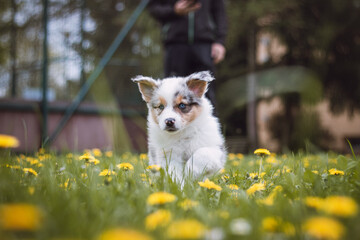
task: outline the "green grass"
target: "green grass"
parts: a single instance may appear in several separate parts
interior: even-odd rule
[[[180,189],[162,169],[155,173],[145,169],[149,162],[138,155],[128,153],[107,157],[104,153],[98,158],[99,164],[86,164],[84,160],[78,160],[79,155],[34,154],[33,159],[28,156],[16,155],[7,150],[1,150],[0,158],[0,209],[14,203],[28,203],[38,207],[42,215],[41,228],[23,231],[4,228],[5,217],[0,214],[0,239],[96,239],[106,230],[116,228],[134,229],[155,239],[168,239],[168,226],[179,219],[195,219],[206,227],[209,236],[216,233],[226,239],[301,239],[312,239],[310,234],[304,227],[305,222],[313,217],[321,216],[332,219],[344,227],[344,232],[339,239],[354,239],[360,237],[360,213],[355,209],[352,214],[341,216],[346,209],[339,209],[340,214],[322,209],[316,209],[305,204],[305,199],[310,196],[325,198],[331,196],[346,196],[355,201],[358,207],[360,200],[360,165],[353,156],[345,156],[329,153],[314,155],[303,154],[278,156],[263,160],[261,172],[266,173],[260,179],[249,174],[259,172],[260,157],[253,155],[230,155],[224,172],[210,178],[213,182],[222,187],[221,191],[200,187],[197,180],[185,179],[184,190]],[[153,230],[147,230],[145,226],[145,217],[159,209],[170,210],[172,218],[170,222]],[[176,195],[176,201],[162,205],[151,206],[146,202],[149,194],[162,191]],[[255,183],[265,183],[265,189],[249,195],[246,190]],[[199,204],[187,210],[179,205],[185,199],[195,200]],[[103,169],[112,169],[117,173],[110,178],[98,175]],[[132,163],[134,170],[117,169],[116,165],[125,162]],[[330,175],[329,170],[334,168],[343,171],[344,175]],[[37,176],[24,172],[22,168],[31,168],[38,172]],[[273,195],[273,204],[263,204],[260,199],[268,199]],[[270,219],[275,219],[277,223],[269,226],[265,223]],[[230,183],[239,186],[237,190],[229,188]],[[274,193],[276,186],[281,186],[281,190]]]

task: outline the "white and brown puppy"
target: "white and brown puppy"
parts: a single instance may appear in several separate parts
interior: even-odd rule
[[[226,153],[224,145],[224,139],[221,133],[218,119],[212,115],[213,107],[208,99],[204,95],[207,90],[208,83],[215,79],[208,71],[195,73],[186,77],[176,77],[166,78],[162,80],[155,80],[149,77],[139,76],[132,79],[138,85],[143,98],[147,104],[149,110],[148,119],[149,160],[151,165],[155,164],[159,165],[168,170],[174,180],[182,184],[184,177],[189,176],[197,178],[206,175],[216,173],[224,166],[226,159]]]

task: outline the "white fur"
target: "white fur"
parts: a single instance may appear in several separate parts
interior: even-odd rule
[[[186,122],[179,113],[174,110],[173,102],[176,92],[183,90],[188,91],[186,82],[192,79],[197,79],[208,82],[213,79],[209,72],[199,72],[191,75],[185,78],[168,78],[161,81],[150,79],[146,77],[138,76],[132,80],[140,85],[145,81],[150,81],[153,86],[152,98],[155,99],[159,96],[166,100],[166,105],[157,119],[159,124],[155,121],[150,111],[153,106],[151,101],[146,101],[149,108],[148,123],[149,157],[151,165],[157,164],[168,170],[174,180],[182,184],[185,177],[192,177],[197,178],[207,175],[216,173],[224,166],[226,159],[226,153],[224,145],[224,139],[221,133],[218,119],[212,115],[213,108],[209,100],[202,96],[197,99],[201,110],[197,118],[190,122]],[[177,131],[173,132],[166,131],[165,119],[174,118]],[[143,98],[146,99],[143,91]]]

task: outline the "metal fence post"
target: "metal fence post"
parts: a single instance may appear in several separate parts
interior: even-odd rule
[[[47,100],[48,82],[48,0],[43,0],[43,47],[42,80],[42,103],[41,107],[42,111],[42,144],[45,144],[44,143],[48,137],[47,129],[48,125],[48,104]]]

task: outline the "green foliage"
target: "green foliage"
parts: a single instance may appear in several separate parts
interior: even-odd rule
[[[40,229],[27,231],[26,236],[36,239],[72,238],[83,239],[96,239],[103,231],[118,227],[136,230],[157,239],[167,239],[168,224],[180,219],[195,219],[206,227],[211,235],[216,230],[222,234],[225,239],[260,239],[277,238],[291,239],[308,238],[308,233],[303,228],[304,223],[311,218],[320,216],[333,219],[345,227],[345,235],[340,239],[352,239],[359,231],[357,227],[360,222],[359,211],[355,209],[349,216],[345,216],[347,206],[335,213],[311,207],[306,201],[307,197],[325,198],[331,196],[347,196],[359,206],[360,200],[360,192],[357,168],[349,157],[334,154],[273,156],[263,159],[263,175],[258,176],[260,157],[229,154],[225,171],[209,178],[216,184],[222,187],[221,191],[200,187],[197,181],[186,178],[183,189],[168,176],[163,169],[156,171],[145,170],[148,165],[145,155],[135,155],[128,153],[113,156],[108,152],[96,157],[100,162],[96,164],[88,160],[79,160],[79,155],[74,154],[60,155],[41,152],[32,157],[10,155],[8,151],[1,151],[0,182],[0,223],[3,224],[5,219],[1,209],[14,203],[26,203],[39,207],[43,215]],[[170,222],[153,230],[146,229],[145,224],[147,216],[159,209],[169,210],[172,216]],[[176,196],[176,201],[161,205],[149,205],[146,200],[150,194],[164,191]],[[8,239],[23,239],[24,232],[0,228],[0,235]],[[251,195],[247,190],[258,183],[264,184],[265,189],[256,191]],[[134,170],[118,169],[118,164],[127,162],[133,164]],[[270,219],[278,219],[280,226],[271,228],[264,223]],[[186,198],[198,203],[185,209],[181,204]],[[109,176],[98,176],[105,169],[113,170],[116,174]],[[24,172],[24,167],[36,170],[37,176]],[[339,175],[332,175],[331,169],[343,170]]]

